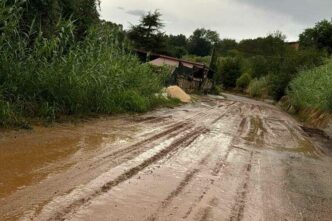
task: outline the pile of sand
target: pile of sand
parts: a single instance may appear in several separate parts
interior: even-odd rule
[[[182,102],[186,103],[190,103],[191,101],[191,97],[179,87],[177,86],[171,86],[167,88],[166,91],[168,97],[176,98],[180,100]]]

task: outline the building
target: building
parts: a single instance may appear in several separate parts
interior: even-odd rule
[[[214,72],[208,67],[204,64],[192,62],[176,58],[154,53],[150,53],[143,51],[139,50],[135,50],[138,55],[141,59],[146,61],[153,66],[158,68],[161,67],[169,67],[170,76],[168,84],[177,85],[187,92],[191,93],[195,91],[200,91],[205,93],[209,92],[212,88],[213,84],[213,78]]]

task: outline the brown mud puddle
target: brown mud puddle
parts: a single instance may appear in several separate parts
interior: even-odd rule
[[[94,152],[100,150],[110,143],[119,142],[126,142],[132,139],[131,134],[138,130],[134,127],[129,127],[128,122],[122,120],[110,119],[101,119],[85,123],[81,125],[63,125],[46,128],[44,127],[34,127],[33,131],[24,131],[2,132],[0,139],[0,199],[6,197],[11,193],[32,184],[37,183],[46,177],[63,171],[83,160]]]

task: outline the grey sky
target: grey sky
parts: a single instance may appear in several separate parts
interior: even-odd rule
[[[297,40],[299,34],[306,28],[312,26],[317,22],[323,19],[332,19],[332,0],[101,0],[101,18],[122,24],[127,28],[132,24],[137,24],[140,16],[145,12],[158,9],[163,14],[163,18],[165,25],[164,31],[168,33],[177,34],[183,33],[188,36],[197,28],[203,27],[218,31],[222,38],[233,38],[239,40],[246,38],[252,38],[260,36],[264,36],[277,30],[279,30],[286,34],[289,41]]]

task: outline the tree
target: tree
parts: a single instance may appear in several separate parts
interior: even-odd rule
[[[203,28],[199,29],[196,29],[190,37],[189,36],[188,49],[189,53],[192,54],[199,56],[205,56],[210,55],[211,52],[214,44],[218,43],[220,41],[219,34],[215,31],[208,30]]]
[[[220,41],[219,41],[216,46],[216,50],[218,55],[225,56],[229,54],[229,52],[237,48],[238,43],[235,40],[231,39],[224,39]]]
[[[245,55],[249,57],[252,56],[260,55],[267,56],[283,56],[286,50],[285,37],[282,33],[278,32],[276,32],[276,33],[268,35],[267,37],[261,37],[254,39],[246,39],[241,41],[238,46],[237,49]]]
[[[187,47],[187,38],[185,35],[181,34],[177,35],[168,35],[170,36],[165,35],[166,41],[166,51],[165,53],[171,56],[177,57],[180,58],[187,54],[188,54]]]
[[[326,20],[323,20],[315,25],[315,27],[307,29],[301,34],[300,35],[300,46],[303,48],[308,48],[312,47],[318,49],[326,49],[329,54],[332,54],[332,21],[330,22]]]
[[[161,30],[164,26],[161,19],[162,14],[158,10],[153,12],[149,12],[141,17],[140,23],[136,26],[132,25],[128,33],[129,39],[133,41],[134,47],[145,50],[159,52],[163,50],[165,41],[164,34]]]
[[[241,63],[240,59],[236,58],[227,58],[221,59],[218,65],[216,76],[216,81],[218,84],[222,84],[224,87],[228,88],[232,88],[236,86],[236,82],[239,77],[240,77],[242,72],[241,67]]]

